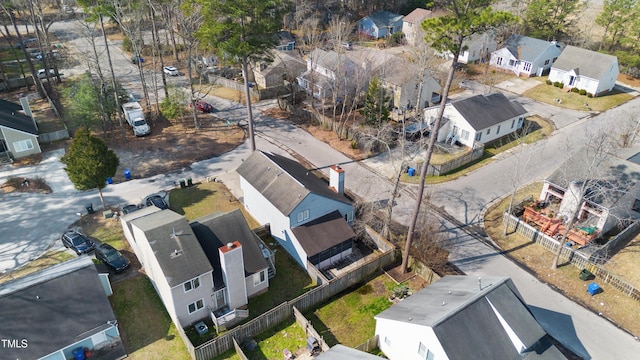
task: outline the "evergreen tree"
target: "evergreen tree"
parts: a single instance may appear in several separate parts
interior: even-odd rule
[[[94,136],[85,128],[80,128],[75,134],[67,152],[60,160],[65,165],[64,169],[77,190],[89,190],[97,187],[103,208],[106,208],[103,196],[101,191],[106,185],[106,179],[114,176],[119,165],[119,159],[113,150],[109,149],[103,140]]]
[[[369,83],[368,90],[366,95],[364,107],[360,110],[360,114],[364,116],[364,123],[368,125],[379,125],[389,120],[390,110],[389,105],[390,99],[382,85],[380,79],[376,76],[374,76]]]
[[[576,18],[576,13],[583,6],[579,0],[530,0],[525,15],[525,27],[528,36],[549,41],[562,38],[566,34],[570,34]]]

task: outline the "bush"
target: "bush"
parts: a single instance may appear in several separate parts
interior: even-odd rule
[[[587,92],[585,91],[587,90],[581,89],[579,90],[579,94],[585,96]]]
[[[358,141],[354,139],[352,140],[351,141],[351,148],[354,149],[358,149],[359,145],[358,146]]]
[[[127,37],[126,36],[123,40],[122,46],[123,50],[129,52],[133,52],[133,50],[132,41]]]
[[[546,82],[547,85],[552,85],[552,81],[547,79]]]
[[[571,92],[578,93],[580,90],[579,89],[574,87],[574,88],[571,89]]]
[[[554,86],[559,88],[561,87],[561,83],[557,81],[553,83]]]
[[[593,96],[593,94],[591,93],[587,93],[587,97],[590,98],[594,97]]]

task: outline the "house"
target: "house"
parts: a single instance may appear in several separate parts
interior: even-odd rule
[[[360,35],[375,39],[384,38],[390,36],[394,33],[402,31],[403,24],[402,20],[404,16],[387,11],[377,11],[372,14],[363,18],[357,22],[357,30]]]
[[[245,160],[237,170],[240,177],[240,185],[244,195],[244,206],[261,224],[269,224],[271,234],[278,242],[303,268],[307,269],[309,263],[318,268],[325,268],[351,254],[355,234],[350,226],[354,219],[354,207],[351,200],[344,195],[344,170],[338,166],[331,166],[329,184],[295,161],[279,155],[256,151]]]
[[[287,81],[291,82],[303,73],[306,68],[306,63],[284,52],[278,51],[273,51],[273,61],[268,63],[266,62],[257,62],[253,68],[254,80],[259,88],[269,88],[281,86],[284,86],[286,80]]]
[[[295,50],[295,46],[296,42],[294,36],[288,31],[280,31],[274,34],[276,42],[276,50],[281,51],[291,51]]]
[[[309,94],[313,94],[314,98],[325,99],[334,96],[342,96],[352,94],[356,91],[356,86],[354,82],[354,78],[360,75],[357,66],[346,54],[333,51],[326,51],[316,48],[308,55],[306,60],[307,66],[307,71],[297,78],[298,85]]]
[[[416,107],[424,108],[439,103],[442,89],[440,85],[431,75],[428,71],[423,71],[417,66],[404,58],[398,57],[394,57],[386,62],[378,72],[383,85],[391,97],[391,106],[398,110],[404,110]],[[419,74],[423,73],[422,78]]]
[[[603,235],[617,225],[626,221],[640,219],[640,148],[620,148],[604,154],[589,147],[584,147],[565,162],[553,173],[545,179],[539,198],[545,204],[559,204],[555,215],[566,223],[577,213],[575,227],[593,235],[592,229]],[[580,239],[576,237],[576,243],[582,243]],[[574,235],[580,235],[580,231]],[[585,180],[587,184],[583,187]]]
[[[601,53],[572,46],[567,46],[555,62],[551,68],[548,79],[553,82],[558,82],[563,83],[566,88],[576,88],[580,90],[584,90],[592,95],[597,96],[610,91],[614,88],[616,80],[619,74],[618,60],[616,56]]]
[[[536,75],[540,76],[549,70],[562,52],[562,48],[554,41],[550,42],[515,34],[508,39],[503,47],[491,53],[490,64],[496,68],[515,73],[516,75],[528,77]]]
[[[355,349],[339,344],[337,344],[328,350],[323,352],[319,355],[314,358],[320,360],[379,360],[381,357],[371,354]]]
[[[24,114],[31,113],[25,98],[24,102],[27,107],[27,111],[23,111],[23,105],[0,99],[0,162],[5,159],[10,162],[13,159],[24,157],[40,153],[41,149],[38,140],[38,129],[34,119],[29,115]]]
[[[492,30],[480,33],[475,33],[465,38],[462,44],[464,51],[462,51],[458,58],[458,62],[465,64],[488,60],[493,52],[497,49],[497,43],[495,39],[495,34]]]
[[[31,359],[64,360],[73,358],[74,351],[79,351],[84,355],[84,350],[76,350],[86,348],[102,358],[121,359],[127,356],[121,340],[117,321],[108,298],[112,293],[107,275],[99,275],[90,257],[82,256],[50,267],[0,285],[0,318],[2,322],[0,329],[1,349],[0,354],[3,359]]]
[[[527,112],[518,102],[509,100],[501,93],[495,93],[488,95],[477,95],[466,98],[454,100],[446,104],[440,129],[436,141],[454,144],[458,142],[473,149],[474,143],[486,143],[513,133],[522,127]],[[424,119],[432,126],[438,111],[438,107],[431,107],[424,110]]]
[[[148,207],[120,217],[124,233],[144,268],[173,321],[177,326],[185,327],[210,316],[216,326],[229,326],[248,315],[246,308],[249,298],[268,290],[269,262],[273,261],[271,252],[263,245],[258,245],[259,240],[250,229],[239,210],[224,214],[213,214],[188,223],[184,217],[168,209],[162,210],[155,207]]]
[[[433,14],[431,10],[420,8],[416,8],[411,12],[403,18],[402,31],[405,35],[405,39],[408,45],[415,46],[424,42],[424,32],[421,26],[421,24],[424,20],[433,16]]]
[[[551,342],[549,337],[533,316],[511,279],[499,277],[446,276],[375,316],[376,322],[375,334],[379,336],[379,347],[390,360],[418,359],[473,359],[480,360],[567,359]]]

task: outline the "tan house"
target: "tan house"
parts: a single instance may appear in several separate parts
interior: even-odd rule
[[[13,159],[20,158],[40,153],[41,151],[38,140],[38,130],[35,121],[29,116],[25,115],[22,105],[4,100],[0,100],[0,163],[5,162],[9,162]]]
[[[282,51],[274,51],[273,54],[274,58],[272,62],[259,62],[255,64],[253,71],[255,83],[257,84],[259,88],[270,88],[285,85],[285,81],[294,82],[296,78],[306,71],[306,63]]]
[[[423,42],[424,32],[421,27],[422,21],[433,16],[433,12],[429,10],[421,8],[417,8],[411,12],[403,18],[402,32],[404,33],[406,41],[408,45],[415,46]]]
[[[404,58],[398,57],[394,57],[381,67],[378,71],[384,87],[386,88],[391,97],[392,107],[398,110],[404,110],[417,107],[422,108],[428,107],[440,102],[442,88],[438,82],[434,79],[428,71],[423,71],[417,66]],[[392,69],[392,71],[382,71],[385,69]]]

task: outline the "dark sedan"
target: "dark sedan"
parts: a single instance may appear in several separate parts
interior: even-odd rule
[[[95,255],[97,259],[111,268],[117,273],[121,272],[125,270],[129,267],[130,263],[120,252],[108,244],[101,244],[96,247],[95,251]]]
[[[85,253],[89,253],[95,250],[95,244],[84,235],[79,232],[75,230],[71,230],[66,232],[62,236],[62,240],[63,244],[66,248],[70,248],[75,251],[79,255]]]
[[[166,202],[161,196],[157,195],[153,195],[146,198],[146,206],[155,206],[163,210],[169,208],[168,204]]]

